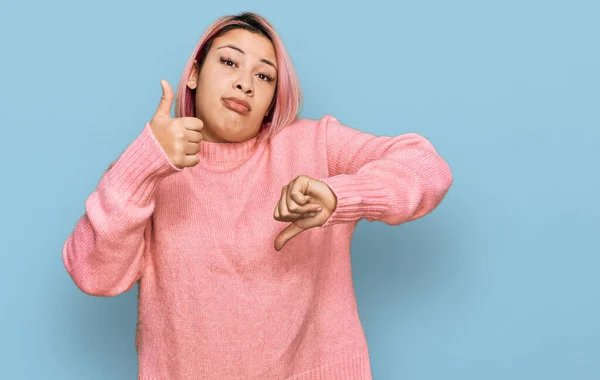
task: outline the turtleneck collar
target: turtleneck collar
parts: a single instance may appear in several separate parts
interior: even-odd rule
[[[201,161],[209,164],[232,163],[243,161],[251,155],[256,147],[258,136],[245,141],[232,143],[230,142],[215,142],[201,141],[198,155]]]

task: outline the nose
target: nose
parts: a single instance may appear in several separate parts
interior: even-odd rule
[[[245,94],[250,95],[252,94],[252,90],[251,88],[247,88],[241,84],[238,83],[236,86],[236,88],[242,90]]]
[[[240,76],[234,83],[234,88],[238,89],[242,91],[247,95],[252,95],[254,90],[253,88],[252,81],[244,76]]]

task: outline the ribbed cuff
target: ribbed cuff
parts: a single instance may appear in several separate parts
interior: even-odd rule
[[[374,220],[380,219],[383,214],[389,211],[390,190],[380,181],[376,181],[373,177],[363,174],[345,174],[321,179],[319,180],[328,185],[337,197],[337,206],[333,213],[321,227],[342,223],[356,222],[363,218]]]
[[[115,163],[113,167],[104,175],[101,181],[105,183],[118,194],[123,197],[125,201],[130,201],[142,205],[147,204],[153,196],[155,187],[162,178],[182,170],[173,165],[152,132],[149,122],[145,126],[141,133],[126,149]]]

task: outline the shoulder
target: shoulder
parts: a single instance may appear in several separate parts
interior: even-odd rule
[[[305,117],[297,118],[295,121],[281,129],[273,138],[275,140],[289,140],[290,138],[299,139],[312,139],[319,138],[319,136],[324,136],[326,131],[327,126],[333,123],[339,123],[336,117],[329,114],[327,114],[319,118],[311,118]]]

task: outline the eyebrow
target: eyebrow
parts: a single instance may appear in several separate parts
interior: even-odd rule
[[[230,48],[240,52],[240,53],[245,54],[245,52],[241,49],[237,47],[234,45],[229,44],[220,47],[217,49]],[[277,68],[274,63],[266,59],[262,58],[260,61],[271,66],[276,70],[277,70]]]

